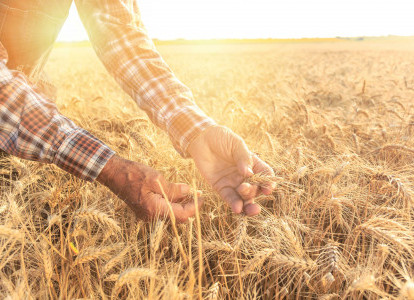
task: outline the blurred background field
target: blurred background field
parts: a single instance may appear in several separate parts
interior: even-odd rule
[[[54,167],[7,157],[1,159],[0,178],[0,296],[14,299],[31,298],[54,298],[193,299],[200,294],[207,299],[341,299],[414,299],[414,221],[413,217],[414,177],[413,103],[414,91],[414,38],[389,37],[364,40],[325,40],[225,43],[159,43],[157,48],[178,77],[191,88],[198,105],[220,124],[227,126],[243,137],[251,149],[272,166],[277,175],[277,189],[272,196],[256,199],[263,206],[263,214],[254,218],[232,215],[229,209],[203,181],[191,161],[182,159],[171,146],[166,134],[156,128],[107,73],[87,43],[59,44],[53,51],[45,69],[58,88],[57,104],[61,112],[103,140],[122,156],[145,163],[162,172],[169,180],[195,183],[204,193],[206,202],[201,213],[201,238],[197,234],[197,223],[192,221],[177,226],[178,236],[168,222],[160,221],[148,224],[137,221],[125,205],[102,186],[83,182],[64,173]]]

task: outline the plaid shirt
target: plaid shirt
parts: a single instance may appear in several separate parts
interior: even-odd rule
[[[136,3],[132,0],[75,0],[79,14],[86,28],[95,51],[107,69],[122,87],[148,115],[155,124],[167,131],[176,150],[184,157],[188,157],[187,148],[193,139],[199,135],[204,129],[215,124],[213,120],[207,117],[195,104],[190,90],[178,80],[156,50],[153,43],[147,35],[141,20]],[[26,74],[11,69],[19,65],[20,56],[13,55],[13,61],[8,61],[8,54],[17,47],[19,40],[11,39],[1,40],[0,51],[0,148],[11,154],[27,159],[51,163],[81,178],[91,181],[95,179],[114,152],[103,143],[86,131],[78,127],[71,121],[60,114],[53,103],[46,95],[35,89],[25,75],[32,75],[29,71],[36,69],[33,65],[45,60],[51,46],[43,43],[38,55],[25,60],[20,69]],[[28,1],[16,2],[20,11],[24,5],[30,6],[30,10],[38,10],[42,13],[56,18],[55,28],[47,23],[43,29],[53,30],[53,42],[61,25],[59,18],[63,21],[73,0],[40,0],[35,2],[38,7],[32,7],[34,2]],[[41,22],[33,22],[34,28],[38,24],[45,24]],[[13,33],[9,28],[1,28],[4,33],[6,29]]]

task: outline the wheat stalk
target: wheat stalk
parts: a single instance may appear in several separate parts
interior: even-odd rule
[[[274,249],[263,249],[255,254],[253,258],[249,260],[248,264],[245,267],[240,273],[241,278],[246,276],[262,265],[264,261],[272,255],[275,251]]]
[[[164,221],[160,220],[159,219],[156,223],[154,228],[150,236],[150,241],[151,253],[154,255],[158,250],[161,240],[163,236],[164,225]]]
[[[112,258],[103,266],[102,270],[103,274],[105,274],[109,272],[112,268],[124,259],[125,255],[130,251],[130,247],[123,247],[123,248],[117,255]]]
[[[275,153],[275,147],[274,147],[272,139],[270,135],[266,130],[265,132],[265,136],[268,144],[273,154],[274,151]]]
[[[324,289],[328,289],[332,284],[335,280],[334,275],[333,277],[332,273],[327,273],[322,277],[321,282],[321,283]]]
[[[339,252],[337,244],[333,243],[328,243],[322,250],[317,259],[316,258],[316,263],[318,267],[318,271],[323,274],[330,273],[334,273],[338,270],[339,256]]]
[[[409,233],[410,232],[406,227],[399,223],[395,221],[387,219],[386,220],[387,223],[384,224],[382,218],[377,217],[372,220],[357,226],[355,231],[362,231],[366,232],[370,234],[374,237],[380,240],[385,240],[401,248],[406,250],[408,254],[412,255],[413,254],[412,250],[414,245],[414,240]],[[383,225],[392,225],[386,227]],[[394,228],[390,227],[394,225]]]
[[[233,247],[235,250],[239,249],[243,242],[245,238],[247,231],[247,229],[248,221],[246,216],[243,215],[238,218],[238,225],[236,231],[234,243]]]
[[[295,257],[291,256],[287,256],[282,254],[275,254],[270,257],[269,262],[270,265],[281,267],[285,267],[289,269],[307,270],[310,271],[314,269],[315,269],[316,265],[314,261],[309,260]]]
[[[48,220],[48,229],[49,229],[55,224],[61,223],[62,221],[61,216],[56,214],[53,214],[49,216],[47,222]]]
[[[373,289],[377,286],[375,285],[376,279],[374,275],[367,273],[369,274],[365,274],[358,278],[353,281],[349,289],[351,291],[361,291]]]
[[[262,186],[282,179],[279,177],[273,176],[269,176],[261,173],[257,173],[248,178],[244,181],[251,184]]]
[[[53,264],[51,255],[48,252],[48,247],[45,241],[43,244],[42,242],[41,256],[43,264],[43,267],[44,269],[47,282],[48,282],[49,284],[53,274]]]
[[[235,251],[234,247],[228,243],[227,242],[219,241],[204,241],[203,244],[203,249],[207,250],[220,251],[227,252],[231,252]]]
[[[277,295],[277,299],[284,299],[284,297],[286,297],[289,293],[289,291],[287,287],[283,287]]]
[[[126,270],[119,275],[114,288],[112,292],[116,294],[122,286],[126,285],[125,284],[138,282],[139,280],[149,278],[157,278],[156,272],[153,270],[146,268],[137,267],[133,268],[130,268]]]
[[[116,247],[112,246],[107,246],[109,247],[90,247],[85,249],[81,251],[74,261],[74,265],[84,264],[93,260],[100,259],[108,259],[110,254],[114,249]]]
[[[354,132],[352,135],[352,136],[354,143],[357,155],[358,154],[362,153],[361,152],[359,141],[357,136]]]
[[[25,235],[23,233],[18,230],[9,228],[9,227],[2,225],[0,225],[0,236],[2,236],[8,238],[12,238],[18,240],[23,240]]]
[[[318,299],[319,300],[326,300],[337,299],[341,299],[340,295],[335,293],[330,293],[332,294],[327,294],[319,296]]]
[[[90,220],[113,231],[117,233],[121,233],[121,229],[116,221],[108,216],[108,215],[98,210],[91,208],[87,208],[89,209],[82,209],[77,212],[75,220],[80,219]]]
[[[220,287],[220,283],[218,282],[214,282],[210,287],[207,292],[207,294],[204,299],[209,300],[217,300],[218,298]]]

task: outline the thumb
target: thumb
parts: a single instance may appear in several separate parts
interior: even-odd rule
[[[167,196],[169,201],[174,202],[178,200],[179,199],[186,197],[190,192],[190,186],[184,183],[172,183],[167,181],[163,178],[160,179],[162,180],[158,179],[158,180],[156,188],[154,190],[155,192],[161,194],[162,196],[164,192],[166,196]]]
[[[186,197],[190,192],[190,186],[184,183],[169,183],[168,181],[167,186],[167,197],[168,195],[170,201],[174,202],[178,200],[179,199]]]
[[[234,159],[236,163],[238,170],[238,171],[241,175],[245,177],[249,177],[253,175],[254,174],[253,169],[253,163],[252,154],[245,143],[241,138],[239,138],[236,144],[236,148],[234,152]]]

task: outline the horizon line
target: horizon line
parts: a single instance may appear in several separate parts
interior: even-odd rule
[[[270,41],[292,41],[317,40],[332,41],[339,40],[360,41],[368,39],[393,38],[414,38],[414,35],[389,35],[369,36],[365,36],[346,36],[324,37],[312,37],[290,38],[277,38],[273,37],[263,38],[215,38],[193,39],[182,38],[170,39],[166,39],[152,38],[155,44],[174,43],[187,43],[220,42],[237,42]],[[76,43],[91,43],[87,38],[83,40],[64,40],[56,41],[55,44]]]

